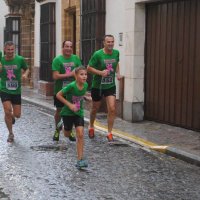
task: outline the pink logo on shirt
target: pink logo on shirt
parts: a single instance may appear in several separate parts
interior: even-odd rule
[[[11,70],[7,70],[7,77],[9,80],[10,81],[13,79],[11,78],[16,78],[16,77],[12,69]]]
[[[71,71],[71,67],[65,67],[65,73],[69,75]]]
[[[107,64],[106,67],[108,71],[109,72],[114,71],[112,67],[112,64]]]

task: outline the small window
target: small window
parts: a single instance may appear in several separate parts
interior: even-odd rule
[[[4,32],[4,42],[9,41],[13,41],[16,46],[16,54],[20,54],[20,17],[18,17],[8,16],[6,19],[6,26]]]

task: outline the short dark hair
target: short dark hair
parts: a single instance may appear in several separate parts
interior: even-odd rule
[[[4,48],[6,46],[10,46],[14,45],[15,46],[14,42],[12,41],[6,41],[4,44]]]
[[[72,41],[68,40],[64,40],[62,44],[62,48],[64,48],[66,42],[71,42],[73,45]]]
[[[87,71],[87,70],[84,66],[80,66],[76,68],[75,69],[75,74],[79,74],[77,73],[81,70],[83,70]]]
[[[110,34],[107,34],[103,36],[103,40],[104,42],[106,37],[110,37],[114,38],[114,36]]]

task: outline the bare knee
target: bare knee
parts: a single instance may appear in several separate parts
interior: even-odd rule
[[[114,116],[116,112],[116,111],[115,107],[110,107],[108,110],[108,114]]]
[[[5,117],[12,117],[12,110],[10,109],[6,109],[4,110],[5,114]]]
[[[77,135],[77,139],[80,141],[81,140],[83,140],[84,136],[83,132],[79,132]]]
[[[100,106],[100,102],[93,102],[92,105],[91,112],[94,113],[98,112]]]

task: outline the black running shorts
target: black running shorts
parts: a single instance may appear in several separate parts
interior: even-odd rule
[[[91,96],[93,101],[100,101],[104,95],[104,97],[111,96],[116,96],[116,86],[113,87],[108,89],[102,89],[92,88],[91,91]]]
[[[8,101],[9,101],[14,105],[21,105],[21,94],[9,94],[5,92],[1,92],[1,99],[2,103]]]
[[[64,125],[64,129],[67,131],[73,130],[72,129],[74,124],[76,126],[74,127],[83,126],[84,126],[84,118],[77,115],[78,116],[62,116],[63,121]]]

